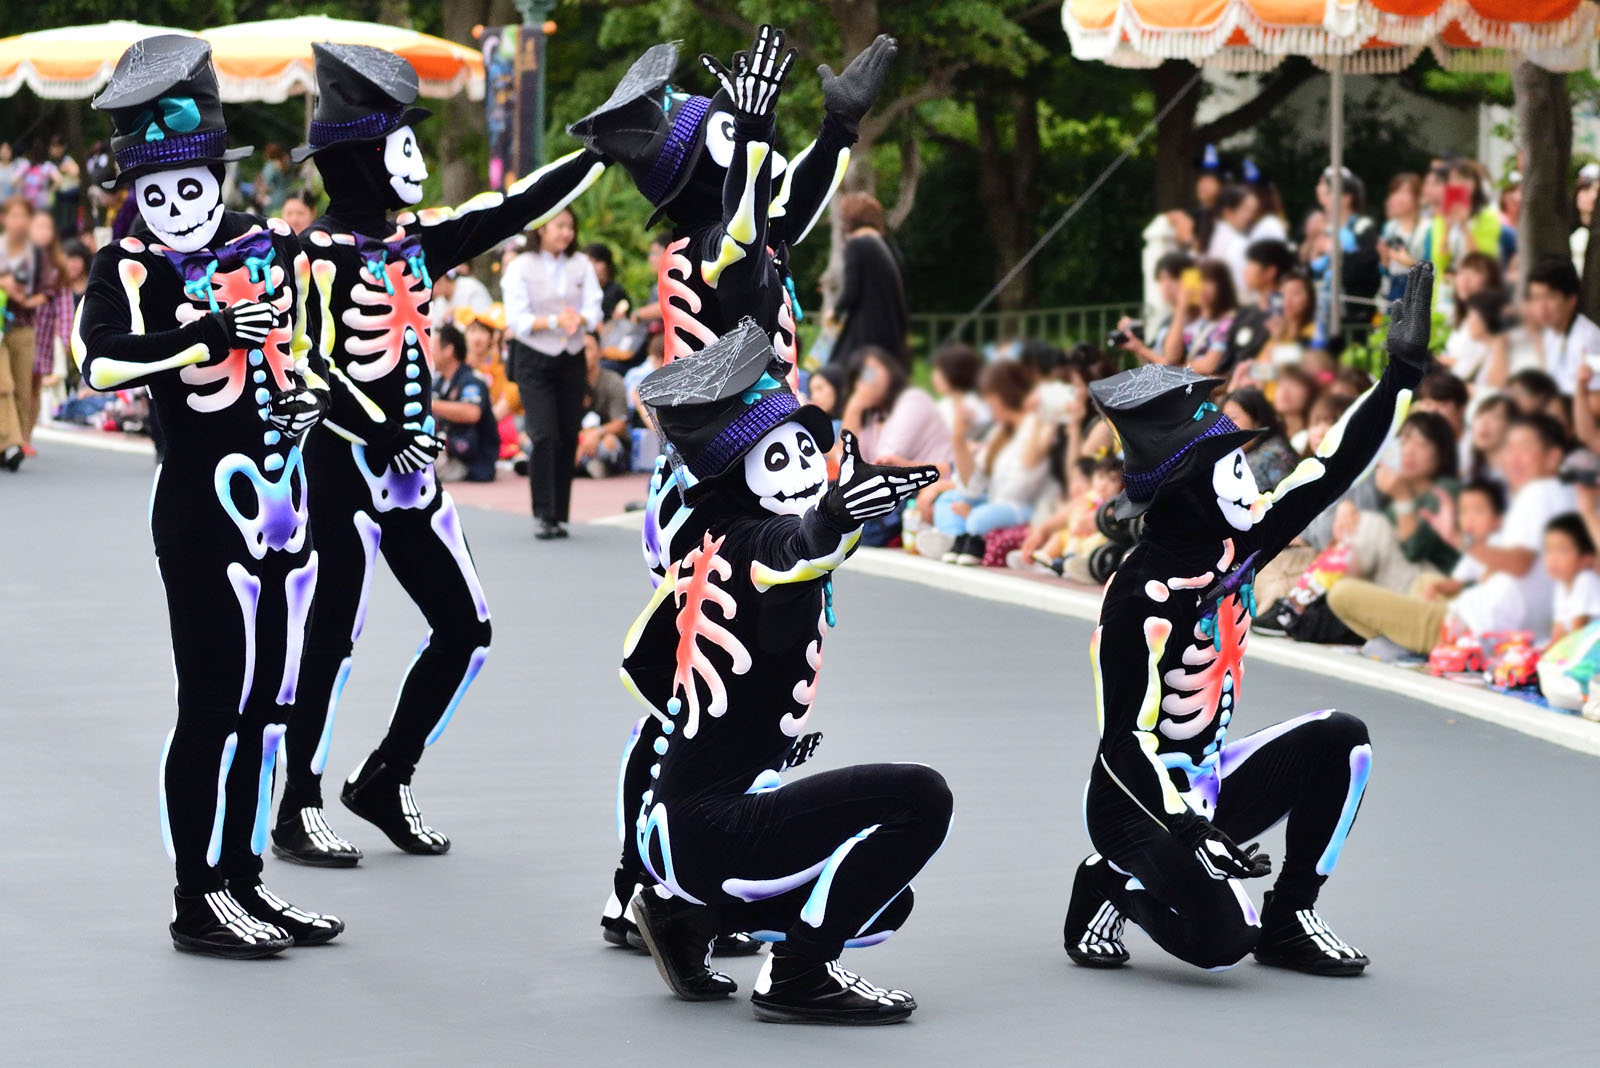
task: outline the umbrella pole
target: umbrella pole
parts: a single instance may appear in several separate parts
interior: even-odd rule
[[[1334,61],[1330,76],[1330,160],[1332,172],[1330,217],[1328,223],[1332,239],[1330,274],[1330,297],[1326,335],[1330,339],[1342,333],[1341,283],[1343,254],[1341,229],[1344,222],[1342,218],[1344,134],[1344,83],[1343,56],[1337,56]]]

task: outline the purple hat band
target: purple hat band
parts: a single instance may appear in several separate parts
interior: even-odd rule
[[[1196,444],[1207,438],[1237,432],[1241,429],[1227,417],[1219,415],[1217,419],[1199,435],[1187,442],[1172,456],[1151,470],[1138,472],[1124,471],[1124,490],[1129,500],[1137,502],[1149,501],[1165,478],[1183,459]]]
[[[734,460],[761,439],[765,434],[797,412],[800,406],[796,397],[785,388],[769,395],[752,405],[729,425],[690,461],[690,468],[698,478],[710,478],[720,473]]]
[[[398,107],[374,112],[351,121],[334,123],[313,120],[310,124],[308,143],[314,148],[319,149],[342,141],[371,139],[385,135],[391,131],[402,117],[403,109]]]
[[[700,125],[710,108],[711,99],[703,96],[693,96],[682,104],[660,153],[644,181],[642,191],[652,205],[659,205],[672,189],[684,162],[696,142]]]
[[[173,134],[156,141],[139,141],[119,148],[114,152],[119,168],[124,171],[151,166],[161,166],[210,159],[220,159],[226,150],[227,140],[226,129],[219,128],[190,134]]]

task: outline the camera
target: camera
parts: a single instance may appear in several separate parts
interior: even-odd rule
[[[1129,324],[1128,329],[1116,329],[1108,335],[1106,343],[1108,348],[1118,348],[1125,347],[1132,338],[1144,342],[1144,326],[1142,322],[1135,321]]]

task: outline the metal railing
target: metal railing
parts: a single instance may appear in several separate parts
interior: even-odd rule
[[[1139,302],[1118,303],[983,313],[971,318],[961,330],[960,339],[980,350],[991,345],[1011,340],[1040,339],[1065,347],[1081,341],[1101,346],[1122,315],[1137,317],[1142,313]],[[949,338],[950,333],[967,318],[966,313],[927,313],[910,315],[909,322],[911,353],[917,359],[924,358]]]

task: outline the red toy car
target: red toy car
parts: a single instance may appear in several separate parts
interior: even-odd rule
[[[1441,644],[1433,649],[1428,658],[1427,668],[1430,674],[1437,676],[1453,673],[1482,672],[1487,668],[1481,641],[1469,635],[1458,638],[1453,642]]]
[[[1537,669],[1541,652],[1528,641],[1514,641],[1506,646],[1488,674],[1488,679],[1494,686],[1507,689],[1513,689],[1537,685]]]

